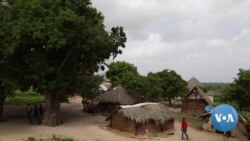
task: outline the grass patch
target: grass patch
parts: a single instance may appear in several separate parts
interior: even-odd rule
[[[54,135],[50,138],[47,138],[46,141],[74,141],[74,139],[70,138],[66,138],[58,137]],[[38,139],[34,137],[27,137],[29,138],[24,141],[39,141],[42,139]]]
[[[41,95],[37,93],[32,90],[25,91],[25,92],[18,90],[16,90],[13,95],[6,98],[5,104],[10,105],[23,105],[28,103],[33,104],[39,104],[44,103],[45,99],[44,96]]]
[[[64,138],[58,137],[55,135],[53,135],[51,139],[51,141],[74,141],[74,139],[70,138]]]
[[[202,118],[198,116],[192,116],[181,112],[177,112],[176,115],[177,115],[176,120],[180,122],[181,122],[183,117],[185,117],[189,125],[190,126],[195,128],[199,130],[203,130],[202,125],[203,125]]]

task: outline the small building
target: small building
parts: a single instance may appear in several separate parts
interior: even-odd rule
[[[128,132],[136,134],[134,135],[149,133],[154,133],[174,128],[174,118],[175,120],[174,112],[170,111],[167,107],[161,104],[155,103],[140,103],[135,105],[131,105],[121,106],[114,111],[108,116],[106,120],[110,120],[110,127],[116,129]]]
[[[240,113],[238,118],[239,120],[237,125],[231,132],[231,136],[238,138],[243,141],[248,141],[249,132],[248,131],[249,124],[245,118],[244,118]],[[211,132],[215,132],[217,131],[213,128],[210,116],[211,116],[211,113],[206,113],[202,115],[203,123],[203,130]]]
[[[192,88],[182,100],[181,111],[186,113],[193,114],[203,114],[205,111],[205,107],[210,104],[211,106],[213,102],[210,99],[199,87],[196,86]]]
[[[94,101],[95,101],[99,102],[95,109],[96,112],[108,112],[108,113],[112,112],[115,108],[120,106],[121,105],[130,105],[138,103],[142,101],[142,97],[141,97],[125,88],[121,86],[117,86],[101,94],[95,98],[94,97]]]

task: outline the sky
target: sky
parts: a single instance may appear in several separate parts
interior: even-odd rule
[[[105,17],[104,22],[106,29],[109,30],[115,26],[120,26],[124,27],[128,39],[123,53],[116,58],[115,61],[125,61],[134,64],[137,68],[140,74],[145,75],[149,72],[157,72],[166,69],[174,70],[181,75],[183,79],[188,80],[193,76],[202,82],[232,82],[238,72],[239,68],[250,69],[250,0],[92,0],[93,6],[97,8]]]

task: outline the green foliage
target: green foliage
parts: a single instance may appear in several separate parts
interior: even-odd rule
[[[148,73],[147,78],[146,76],[147,84],[145,87],[146,95],[151,99],[156,99],[162,96],[163,94],[162,84],[161,81],[161,77],[155,73]]]
[[[15,90],[13,95],[7,97],[5,103],[9,105],[23,105],[28,103],[33,104],[39,104],[44,103],[45,99],[44,100],[44,96],[41,95],[32,90],[25,91]]]
[[[225,89],[226,87],[230,86],[230,83],[202,83],[202,84],[206,90],[207,88],[208,91],[212,90],[212,91]]]
[[[22,89],[26,89],[32,85],[41,93],[57,94],[64,99],[66,95],[71,94],[79,91],[85,89],[85,93],[92,91],[92,87],[89,88],[89,81],[92,81],[94,72],[98,70],[98,68],[104,64],[105,60],[110,58],[110,56],[115,57],[122,52],[119,47],[125,47],[126,37],[122,27],[113,27],[110,31],[106,31],[103,22],[104,18],[102,14],[92,7],[90,0],[68,0],[64,1],[50,0],[43,1],[31,0],[24,1],[22,0],[9,0],[10,8],[4,11],[8,15],[2,15],[3,11],[0,11],[0,36],[1,40],[0,47],[0,81],[7,80],[12,83],[16,81],[23,83],[18,83]]]
[[[135,92],[139,94],[144,95],[144,90],[143,88],[145,84],[145,77],[141,76],[138,72],[136,67],[132,64],[130,64],[126,62],[122,62],[118,61],[119,62],[112,63],[109,65],[109,69],[107,73],[107,76],[112,84],[112,85],[116,86],[117,85],[122,85]]]
[[[125,86],[130,89],[141,95],[142,95],[152,100],[161,97],[166,97],[170,99],[180,96],[185,93],[187,89],[186,88],[187,83],[174,71],[164,70],[161,72],[153,73],[149,73],[146,77],[139,74],[136,67],[132,64],[131,64],[124,62],[118,62],[120,61],[113,63],[109,65],[109,71],[107,72],[107,76],[110,80],[113,85],[117,85],[119,84]]]
[[[208,92],[208,88],[206,87],[201,87],[202,91],[206,93]]]
[[[250,70],[246,70],[240,69],[238,75],[237,73],[237,78],[235,78],[233,84],[232,84],[223,91],[224,94],[220,96],[220,101],[226,101],[226,102],[231,104],[241,111],[250,111],[250,102],[249,104],[250,98]]]
[[[170,103],[171,103],[171,99],[184,95],[188,90],[187,89],[187,82],[182,79],[180,75],[178,75],[175,71],[171,70],[164,70],[160,72],[155,73],[160,77],[161,81],[161,86],[163,90],[163,94],[162,97],[166,97],[168,98]]]
[[[249,123],[250,123],[250,111],[242,111],[241,114],[246,118]]]
[[[52,140],[55,141],[74,141],[74,139],[70,138],[64,138],[58,137],[54,134],[53,133]]]
[[[108,66],[109,68],[108,72],[106,73],[108,78],[109,78],[110,82],[114,85],[122,84],[127,80],[126,78],[127,76],[130,80],[130,77],[137,76],[139,76],[139,74],[136,67],[132,64],[130,64],[126,62],[116,61],[118,62],[112,63]]]
[[[91,99],[95,97],[99,94],[100,94],[99,86],[103,81],[103,77],[96,75],[92,76],[81,76],[86,78],[81,78],[82,82],[78,84],[82,85],[77,88],[79,88],[78,92],[79,91],[82,97],[90,98]]]

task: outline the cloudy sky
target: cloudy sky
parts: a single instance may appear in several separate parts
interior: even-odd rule
[[[108,30],[113,26],[123,26],[126,32],[128,39],[127,43],[122,55],[118,56],[115,60],[124,60],[137,66],[139,72],[144,75],[151,71],[153,72],[160,71],[164,69],[170,69],[174,70],[181,75],[183,79],[187,80],[194,76],[202,82],[232,82],[237,73],[239,68],[250,69],[250,0],[92,0],[93,5],[105,15],[105,25]]]

